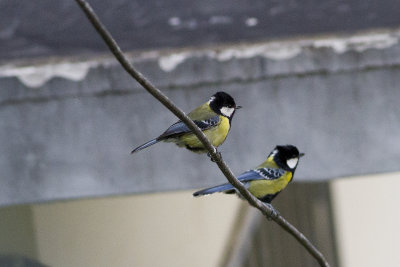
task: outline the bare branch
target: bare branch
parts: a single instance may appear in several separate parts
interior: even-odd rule
[[[199,139],[209,152],[211,156],[227,179],[241,194],[250,204],[258,209],[268,218],[270,218],[280,225],[284,229],[296,238],[319,263],[322,266],[330,267],[328,263],[321,252],[299,231],[281,216],[279,214],[275,214],[271,208],[267,206],[252,195],[236,178],[221,156],[203,133],[194,123],[191,119],[148,80],[143,75],[137,71],[124,55],[118,45],[105,27],[100,21],[96,14],[88,3],[84,0],[75,0],[79,5],[114,55],[126,71],[150,93],[175,115],[188,126],[188,127]]]

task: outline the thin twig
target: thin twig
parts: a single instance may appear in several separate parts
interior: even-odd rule
[[[252,195],[234,175],[215,148],[199,128],[194,123],[191,119],[148,80],[143,75],[137,71],[124,55],[118,45],[105,27],[100,21],[98,17],[89,4],[84,0],[76,0],[92,24],[103,39],[111,51],[126,71],[152,95],[174,114],[187,125],[190,130],[196,135],[209,152],[211,156],[227,179],[241,194],[250,204],[258,209],[268,218],[270,218],[280,225],[284,229],[296,238],[319,263],[322,266],[329,267],[329,265],[322,253],[299,231],[281,216],[278,214],[273,213],[271,209]]]

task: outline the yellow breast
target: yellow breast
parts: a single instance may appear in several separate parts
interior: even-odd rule
[[[217,147],[222,144],[225,140],[227,136],[230,129],[230,126],[229,119],[223,116],[220,116],[220,120],[221,120],[220,124],[216,127],[214,127],[211,129],[204,131],[204,132],[207,137],[215,147]]]
[[[250,185],[249,190],[255,197],[260,198],[261,198],[267,195],[272,195],[277,193],[283,190],[288,184],[291,181],[292,177],[292,173],[290,172],[285,172],[280,178],[273,180],[257,180],[250,182]]]
[[[211,142],[213,146],[217,147],[222,144],[225,140],[230,129],[230,126],[229,119],[225,117],[221,116],[220,117],[220,121],[218,125],[209,129],[204,131],[204,133],[210,141]],[[203,146],[202,144],[199,140],[194,134],[190,133],[182,136],[182,139],[186,146],[187,145],[188,145],[193,148],[202,148]]]

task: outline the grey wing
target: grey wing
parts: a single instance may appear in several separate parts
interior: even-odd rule
[[[162,139],[171,137],[179,135],[190,132],[192,131],[181,121],[178,121],[178,122],[172,125],[161,135],[156,139]],[[202,130],[206,130],[218,124],[220,120],[219,116],[215,116],[206,120],[198,121],[194,121],[195,124]]]
[[[246,182],[254,180],[261,180],[265,179],[268,180],[272,180],[276,179],[280,177],[284,174],[285,171],[281,169],[269,168],[258,168],[260,169],[250,170],[246,172],[237,177],[242,182]]]

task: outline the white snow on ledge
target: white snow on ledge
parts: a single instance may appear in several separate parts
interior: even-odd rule
[[[384,49],[392,46],[398,43],[400,37],[389,33],[375,33],[377,34],[357,35],[346,38],[338,39],[340,38],[333,38],[317,40],[313,41],[313,47],[318,48],[329,48],[333,49],[337,53],[341,54],[349,51],[354,50],[358,52],[362,52],[369,49]]]
[[[227,61],[232,59],[251,58],[256,56],[260,56],[277,61],[287,60],[295,57],[301,53],[304,49],[318,49],[325,48],[332,49],[335,53],[342,54],[348,51],[353,51],[362,52],[369,49],[384,49],[393,46],[399,42],[400,32],[389,32],[371,33],[366,33],[343,37],[336,36],[321,38],[312,38],[283,41],[275,41],[263,43],[231,46],[227,46],[221,49],[215,50],[211,49],[207,50],[200,50],[192,52],[179,52],[159,57],[158,62],[161,69],[166,72],[170,72],[189,58],[206,56],[221,61]]]
[[[361,52],[371,49],[385,49],[390,47],[399,43],[400,31],[387,31],[383,32],[370,32],[343,37],[339,36],[299,39],[248,44],[230,45],[219,46],[214,48],[182,49],[178,52],[164,51],[158,51],[158,50],[143,52],[132,57],[133,54],[127,53],[128,58],[134,58],[135,62],[139,62],[145,60],[155,60],[162,71],[170,72],[190,58],[196,58],[205,57],[223,62],[235,59],[251,58],[258,56],[264,57],[276,61],[281,61],[288,60],[297,56],[305,49],[331,49],[338,54],[342,54],[348,51],[354,51]],[[32,88],[38,88],[42,86],[51,79],[55,77],[59,77],[74,81],[80,81],[84,79],[88,73],[90,69],[102,65],[111,65],[118,64],[111,54],[110,56],[84,61],[66,61],[25,66],[11,65],[11,64],[0,66],[0,77],[16,77],[26,86]]]
[[[91,67],[98,65],[98,63],[92,61],[90,62],[67,62],[52,64],[36,65],[24,66],[20,67],[7,65],[0,67],[0,77],[17,77],[21,82],[27,86],[32,88],[36,88],[40,87],[46,83],[46,82],[55,77],[59,77],[67,79],[74,81],[79,81],[84,79],[88,72]]]

